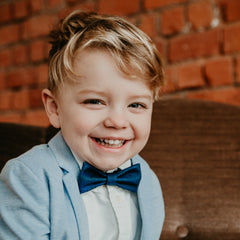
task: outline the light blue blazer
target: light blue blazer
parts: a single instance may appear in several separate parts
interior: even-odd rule
[[[79,166],[65,142],[60,131],[49,143],[37,146],[19,157],[9,161],[0,174],[0,240],[89,240],[88,224],[86,212],[78,186],[78,178],[80,171]],[[161,189],[158,179],[149,166],[140,156],[135,156],[132,163],[141,163],[142,177],[137,194],[142,221],[141,236],[140,240],[158,240],[161,232],[164,219],[164,206]]]

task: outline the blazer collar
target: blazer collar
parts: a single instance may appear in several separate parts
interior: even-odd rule
[[[70,149],[66,143],[62,135],[61,131],[59,131],[49,142],[48,144],[52,150],[54,154],[60,168],[62,168],[65,173],[68,172],[72,172],[70,173],[74,174],[77,178],[80,172],[80,168],[79,165],[73,155]]]
[[[155,221],[156,214],[159,215],[159,206],[162,202],[159,202],[160,197],[155,198],[157,197],[154,193],[154,188],[157,187],[151,177],[153,173],[152,172],[148,164],[138,155],[137,155],[131,160],[133,160],[133,164],[138,163],[140,163],[141,167],[142,178],[137,192],[140,212],[141,214],[142,223],[142,227],[141,240],[145,240],[147,239],[149,240],[156,239],[156,228],[160,228]]]
[[[88,223],[87,219],[87,215],[82,198],[79,191],[76,191],[76,189],[79,189],[78,184],[78,177],[80,173],[80,168],[70,149],[66,143],[60,131],[50,141],[48,144],[55,156],[55,158],[63,172],[63,178],[62,176],[63,183],[68,194],[74,210],[77,223],[78,223],[79,239],[82,240],[89,239]]]

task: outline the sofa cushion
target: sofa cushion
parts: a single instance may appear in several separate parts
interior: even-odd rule
[[[161,101],[156,104],[153,115],[152,130],[151,136],[147,145],[141,154],[150,164],[158,176],[162,187],[166,211],[166,216],[162,235],[161,239],[194,239],[215,240],[240,239],[239,217],[240,213],[240,108],[233,106],[210,102],[186,100],[180,100],[178,99]]]

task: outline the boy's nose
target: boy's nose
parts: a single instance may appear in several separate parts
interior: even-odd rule
[[[123,113],[119,113],[113,112],[109,114],[106,118],[104,122],[105,127],[111,128],[122,129],[120,128],[125,128],[127,127],[129,123],[126,117]]]

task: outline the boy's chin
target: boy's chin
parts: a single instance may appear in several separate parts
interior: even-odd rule
[[[107,163],[109,162],[99,163],[93,163],[95,164],[89,163],[98,169],[104,171],[110,171],[118,168],[127,161],[122,161],[124,162],[120,161],[122,162],[117,162],[113,163],[111,162]]]

